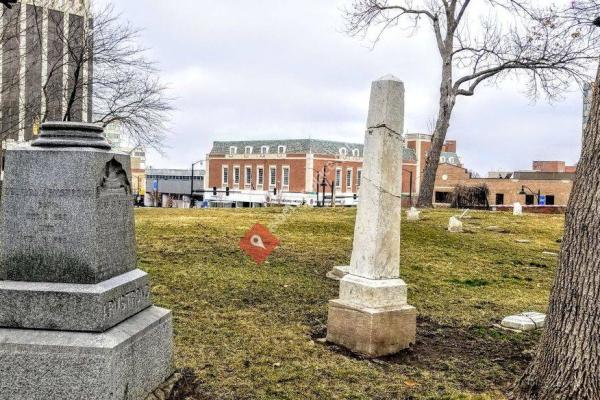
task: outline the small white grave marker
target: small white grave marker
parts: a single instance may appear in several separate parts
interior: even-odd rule
[[[524,215],[523,214],[523,210],[522,206],[519,202],[515,202],[513,206],[513,215],[518,216]]]
[[[406,213],[408,222],[409,221],[416,221],[420,220],[420,211],[418,211],[415,207],[411,207]]]
[[[463,224],[458,218],[454,216],[450,218],[449,222],[448,231],[451,232],[455,233],[459,233],[463,232]]]

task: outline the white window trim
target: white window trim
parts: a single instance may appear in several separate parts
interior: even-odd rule
[[[258,165],[256,169],[256,189],[259,190],[264,190],[264,179],[265,181],[264,166],[262,165]],[[261,183],[259,179],[260,177],[259,171],[261,171],[262,169],[262,178],[263,182]]]
[[[440,159],[440,163],[444,163],[446,162],[446,158],[443,156],[441,156]]]
[[[228,186],[229,184],[229,174],[230,170],[229,169],[229,165],[222,165],[222,175],[221,173],[222,187],[224,188]],[[225,171],[227,171],[227,180],[225,180]]]
[[[270,166],[269,169],[269,189],[275,188],[277,183],[276,177],[276,173],[277,169],[276,166]],[[275,183],[273,185],[272,181],[273,181],[272,177],[276,178],[274,179]]]
[[[289,165],[286,165],[282,166],[282,177],[281,182],[282,190],[285,191],[289,191],[291,176],[291,170]],[[284,172],[287,168],[288,176],[288,181],[286,186],[285,182],[285,177]]]
[[[229,149],[229,154],[232,155],[237,154],[237,147],[233,146],[230,146]]]
[[[241,177],[241,169],[239,165],[234,165],[233,168],[233,187],[235,188],[239,188]],[[236,169],[238,170],[238,174],[237,179],[238,177],[237,183],[236,180]]]
[[[358,168],[360,169],[357,169],[356,178],[356,185],[357,191],[360,186],[361,186],[362,176],[362,168]]]
[[[354,173],[354,169],[352,168],[347,168],[346,171],[345,182],[346,180],[346,191],[352,191],[352,186]],[[350,173],[349,176],[349,180],[348,177],[348,173]]]
[[[246,146],[245,149],[245,154],[252,154],[253,152],[253,147],[251,146]]]
[[[343,177],[342,176],[342,169],[341,167],[337,167],[335,173],[335,179],[334,183],[336,188],[339,189],[341,189],[342,181]],[[338,180],[338,175],[339,177],[339,183]]]
[[[252,187],[252,166],[250,165],[245,165],[244,170],[244,185],[246,189],[251,189]],[[250,172],[250,178],[248,182],[247,176],[247,172],[249,168]]]
[[[278,148],[278,154],[286,154],[287,150],[287,147],[284,145],[279,145]]]
[[[355,157],[360,157],[360,153],[359,149],[353,149],[352,152],[352,156]]]
[[[343,156],[347,156],[347,152],[348,153],[346,148],[340,148],[339,150],[339,154]]]
[[[269,152],[269,146],[262,146],[261,149],[261,154],[268,154]]]

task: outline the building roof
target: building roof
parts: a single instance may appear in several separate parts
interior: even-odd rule
[[[191,169],[146,169],[146,176],[185,176],[189,177],[191,174]],[[194,172],[194,176],[205,176],[205,171],[200,169],[196,170],[195,168]]]
[[[319,154],[340,155],[340,149],[345,148],[350,157],[353,150],[357,149],[361,158],[363,155],[364,145],[357,143],[333,141],[314,139],[289,139],[285,140],[264,140],[242,141],[215,141],[210,154],[228,154],[231,146],[236,147],[239,154],[243,154],[245,150],[246,146],[252,146],[254,154],[259,154],[263,145],[268,147],[267,154],[276,154],[278,151],[278,146],[282,145],[286,147],[286,153],[299,154]],[[413,149],[404,148],[403,157],[403,161],[416,161],[416,154]]]
[[[444,163],[453,165],[458,166],[462,166],[462,165],[458,156],[456,152],[441,152],[440,156],[440,160],[443,156],[444,160]]]

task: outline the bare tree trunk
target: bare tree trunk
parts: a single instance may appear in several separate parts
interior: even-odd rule
[[[424,208],[428,208],[432,207],[433,194],[435,182],[441,151],[443,147],[450,124],[450,120],[456,99],[452,86],[452,60],[448,59],[444,64],[440,89],[440,102],[438,115],[434,132],[433,131],[431,148],[426,159],[417,203],[417,207]]]
[[[550,299],[546,329],[541,338],[536,357],[523,376],[517,383],[512,394],[512,399],[600,399],[600,186],[600,69],[594,87],[594,94],[589,122],[585,132],[581,159],[577,169],[576,178],[566,214],[565,232],[560,254],[559,263]]]
[[[79,81],[82,67],[82,63],[78,61],[75,68],[74,75],[71,79],[73,79],[73,87],[69,95],[69,100],[68,98],[67,107],[62,121],[72,121],[72,113],[73,107],[77,98],[77,94],[78,94],[77,90],[80,85]]]

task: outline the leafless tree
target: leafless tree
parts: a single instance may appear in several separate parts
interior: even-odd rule
[[[440,58],[441,68],[439,107],[432,139],[432,145],[425,164],[418,203],[419,207],[431,207],[435,180],[441,151],[450,125],[452,114],[458,98],[473,96],[484,82],[493,84],[510,77],[524,76],[528,78],[527,92],[531,97],[544,93],[551,98],[556,97],[573,82],[581,84],[588,79],[587,73],[591,60],[595,60],[599,45],[599,35],[595,32],[587,32],[583,26],[565,18],[565,11],[548,5],[536,6],[528,0],[488,0],[476,2],[469,0],[355,0],[352,6],[345,11],[348,34],[365,36],[374,31],[374,44],[392,27],[406,28],[412,35],[422,25],[428,26],[432,31]]]
[[[593,97],[589,120],[584,132],[583,148],[566,214],[564,237],[561,246],[558,266],[551,293],[545,329],[540,340],[535,358],[514,388],[511,398],[519,400],[574,399],[600,399],[600,259],[597,254],[600,243],[600,194],[599,190],[600,174],[600,78],[600,68],[593,86]],[[596,0],[574,1],[564,20],[574,26],[580,26],[582,34],[590,34],[594,24],[600,27],[600,5]]]
[[[24,24],[19,23],[18,7],[13,7],[15,34],[11,34],[11,29],[3,29],[2,41],[3,47],[14,42],[18,49],[12,53],[19,57],[28,57],[30,52],[42,53],[41,47],[19,43],[18,37],[36,38],[36,43],[47,43],[46,56],[42,61],[45,65],[45,74],[42,78],[40,90],[20,99],[26,110],[24,114],[16,107],[2,116],[2,126],[0,138],[4,139],[21,126],[31,123],[34,118],[40,122],[52,120],[78,121],[86,120],[106,126],[113,123],[118,124],[134,145],[149,146],[160,150],[172,107],[167,87],[159,81],[157,64],[147,58],[147,50],[139,45],[140,30],[123,20],[110,5],[100,9],[92,9],[87,15],[67,17],[62,13],[46,12],[41,11],[52,3],[47,0],[33,1],[35,15],[26,15],[31,20]],[[3,81],[2,87],[3,101],[6,94],[18,92],[19,81],[25,79],[25,71],[18,71],[13,82]],[[23,26],[27,27],[24,36],[19,29]],[[88,113],[83,115],[87,107]],[[2,64],[7,65],[7,59]]]

